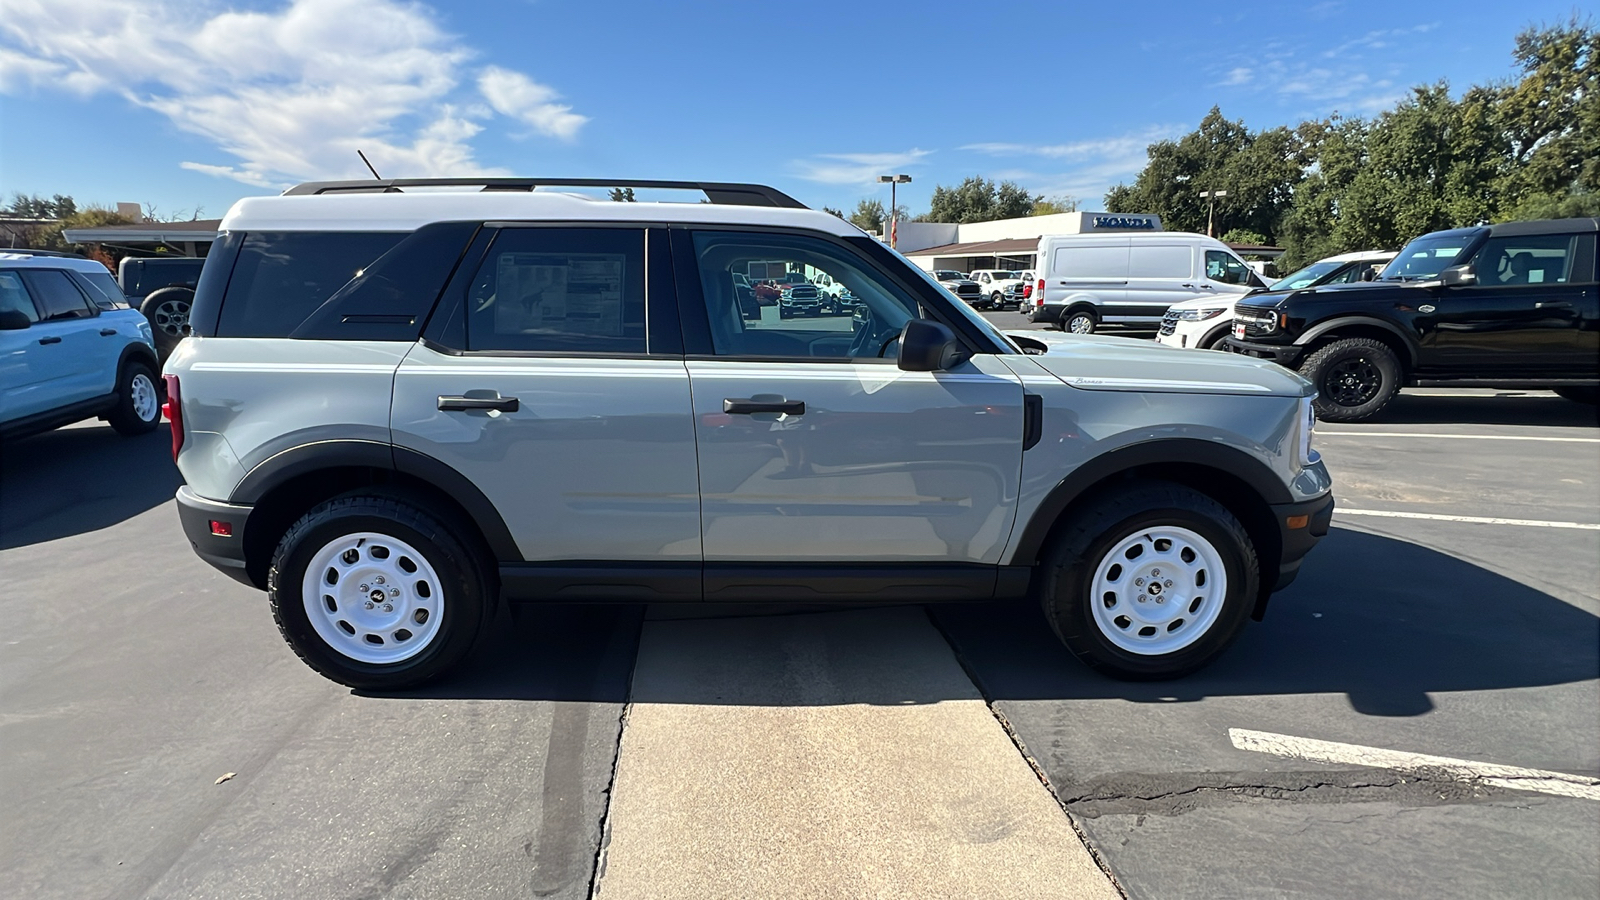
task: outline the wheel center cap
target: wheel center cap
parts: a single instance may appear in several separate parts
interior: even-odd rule
[[[1150,595],[1155,596],[1162,593],[1162,585],[1158,582],[1152,582],[1147,589]]]
[[[375,589],[370,592],[369,599],[375,603],[380,603],[384,601],[384,591]]]

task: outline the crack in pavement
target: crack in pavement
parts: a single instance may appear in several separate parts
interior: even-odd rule
[[[1119,773],[1056,789],[1062,803],[1071,813],[1091,819],[1103,815],[1135,814],[1180,815],[1199,808],[1245,802],[1287,802],[1329,804],[1389,801],[1415,807],[1525,799],[1527,795],[1487,780],[1442,770],[1399,771],[1389,770],[1347,772],[1209,773],[1183,773],[1167,774]]]

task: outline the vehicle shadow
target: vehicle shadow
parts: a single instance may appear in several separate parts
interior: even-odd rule
[[[1427,396],[1403,392],[1378,414],[1362,424],[1459,424],[1588,427],[1600,426],[1596,407],[1575,402],[1552,394],[1511,392],[1494,396]]]
[[[1361,714],[1410,717],[1431,711],[1431,692],[1490,690],[1580,682],[1600,676],[1600,618],[1553,597],[1459,559],[1408,542],[1337,528],[1310,557],[1297,584],[1275,598],[1264,623],[1248,623],[1240,640],[1209,668],[1181,680],[1132,684],[1096,674],[1065,651],[1033,603],[930,604],[928,613],[988,700],[1119,699],[1160,704],[1223,696],[1343,693]],[[726,673],[715,690],[692,678],[646,686],[649,702],[768,706],[921,704],[961,698],[963,686],[918,672],[934,672],[921,617],[902,607],[877,609],[808,605],[657,607],[620,605],[525,605],[516,621],[502,613],[491,638],[460,669],[433,685],[388,697],[622,702],[629,698],[631,674],[645,620],[672,628],[672,651],[697,656],[685,668]],[[754,612],[767,621],[751,628],[736,625]]]
[[[102,422],[60,429],[0,445],[0,550],[25,546],[109,527],[171,500],[183,480],[171,459],[171,434],[165,424],[145,436],[123,437]]]
[[[1429,692],[1491,690],[1570,683],[1600,677],[1600,618],[1549,595],[1449,555],[1391,538],[1336,527],[1305,563],[1297,583],[1273,598],[1264,622],[1247,624],[1240,640],[1209,667],[1184,679],[1151,683],[1125,683],[1095,673],[1063,650],[1035,604],[935,606],[930,612],[990,700],[1112,698],[1158,703],[1234,695],[1345,693],[1355,711],[1374,716],[1415,716],[1432,710]]]

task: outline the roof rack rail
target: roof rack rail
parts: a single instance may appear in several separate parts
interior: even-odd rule
[[[482,186],[482,191],[530,191],[542,187],[665,188],[703,191],[712,204],[758,206],[803,209],[808,207],[788,195],[768,186],[753,184],[683,181],[536,178],[457,178],[411,178],[309,182],[290,187],[283,195],[318,195],[334,193],[385,193],[400,192],[409,187],[460,186]]]

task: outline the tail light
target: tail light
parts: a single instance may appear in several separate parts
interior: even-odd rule
[[[179,378],[175,375],[164,375],[163,379],[166,387],[166,400],[162,407],[162,412],[170,423],[172,439],[172,457],[176,460],[184,440],[184,433]]]

